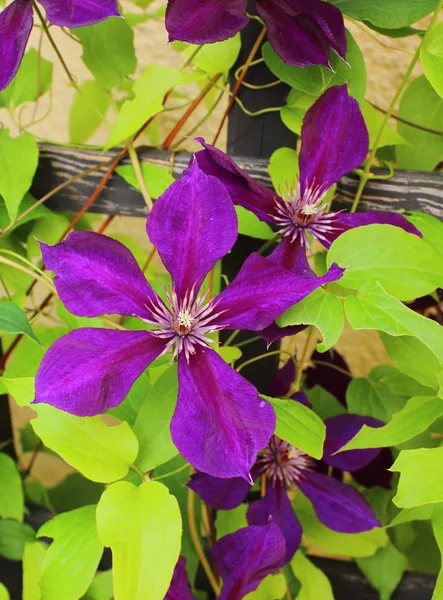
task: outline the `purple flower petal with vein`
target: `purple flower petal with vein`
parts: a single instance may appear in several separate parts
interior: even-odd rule
[[[45,402],[76,415],[87,416],[102,413],[120,403],[146,367],[161,354],[170,351],[178,363],[179,390],[176,409],[171,422],[172,439],[184,457],[200,471],[221,478],[239,477],[251,482],[250,472],[258,453],[268,442],[275,428],[275,416],[272,407],[258,396],[256,389],[235,371],[211,348],[212,334],[223,329],[262,329],[271,324],[280,314],[326,281],[336,278],[342,272],[333,270],[324,278],[307,278],[291,273],[269,260],[257,255],[249,257],[233,282],[216,298],[209,300],[200,288],[207,274],[232,247],[237,237],[237,219],[232,201],[224,187],[216,178],[203,173],[196,162],[157,201],[148,219],[147,231],[172,279],[172,287],[166,290],[166,300],[161,300],[146,280],[132,255],[122,244],[105,236],[89,232],[72,232],[65,241],[52,247],[41,244],[46,266],[55,271],[54,283],[66,308],[75,315],[93,317],[106,313],[136,316],[155,328],[149,331],[116,331],[97,329],[77,330],[59,339],[44,357],[36,378],[36,402]]]
[[[281,568],[285,561],[285,541],[279,527],[270,520],[265,526],[249,526],[227,535],[217,541],[212,550],[212,554],[223,581],[223,588],[217,600],[242,600],[246,594],[256,589],[265,577]]]
[[[0,91],[6,88],[14,77],[21,63],[33,25],[33,9],[31,0],[15,0],[0,13]],[[64,26],[73,28],[80,27],[97,23],[111,16],[119,16],[117,0],[39,0],[45,10],[48,21],[53,25]]]
[[[321,65],[329,66],[329,55],[332,48],[343,60],[346,54],[347,44],[343,18],[338,8],[321,0],[256,0],[257,11],[267,26],[269,39],[276,53],[288,64],[296,66]],[[195,44],[202,44],[218,42],[232,37],[247,25],[249,20],[246,14],[248,4],[247,0],[207,0],[203,2],[196,2],[192,0],[168,0],[165,25],[169,35],[169,41],[179,40]]]
[[[306,260],[306,249],[309,245],[308,234],[329,248],[333,241],[348,229],[374,223],[389,224],[400,227],[411,234],[422,235],[404,216],[394,213],[373,211],[359,214],[349,214],[328,212],[329,202],[325,201],[325,197],[330,188],[344,175],[361,164],[366,156],[369,144],[367,129],[357,101],[349,96],[346,86],[335,86],[326,91],[306,113],[301,133],[300,170],[299,183],[296,189],[290,194],[289,201],[272,193],[255,182],[234,163],[231,158],[197,138],[205,149],[195,155],[201,168],[208,174],[217,176],[224,184],[233,202],[253,212],[258,218],[275,226],[283,239],[269,258],[288,269],[306,276],[313,275]]]
[[[189,586],[188,577],[186,570],[186,559],[182,556],[180,556],[175,567],[171,583],[164,600],[195,600],[195,597],[191,593]]]

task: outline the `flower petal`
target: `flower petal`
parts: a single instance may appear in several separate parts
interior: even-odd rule
[[[230,510],[240,505],[245,499],[251,488],[251,483],[240,477],[225,479],[214,477],[205,473],[197,472],[191,476],[190,480],[186,486],[196,492],[205,503],[218,510]]]
[[[284,366],[279,369],[278,370],[271,381],[268,391],[268,395],[275,398],[284,398],[291,388],[296,378],[296,371],[293,359],[289,359]],[[312,405],[308,399],[308,398],[303,390],[300,390],[291,396],[292,399],[312,409]]]
[[[21,63],[26,47],[33,25],[33,9],[30,0],[14,0],[11,4],[0,13],[0,91],[7,87],[14,77]]]
[[[300,167],[300,191],[302,195],[309,192],[312,188],[326,191],[344,175],[361,164],[365,158],[369,147],[369,139],[366,126],[357,101],[348,94],[347,87],[345,85],[332,87],[323,94],[307,112],[304,118],[301,134],[301,148],[299,161]]]
[[[182,353],[179,357],[179,390],[177,406],[171,424],[171,432],[173,441],[184,457],[198,470],[220,478],[242,477],[247,481],[251,481],[249,473],[260,449],[266,445],[275,429],[275,415],[271,405],[259,398],[255,388],[225,362],[217,353],[210,349],[199,348],[188,364]]]
[[[223,312],[217,320],[231,329],[261,330],[268,326],[286,310],[323,284],[339,279],[345,271],[334,264],[325,276],[316,278],[306,278],[292,273],[268,259],[254,253],[245,261],[238,275],[217,298],[217,312]]]
[[[324,448],[323,460],[329,465],[342,470],[351,472],[363,468],[376,458],[381,449],[351,450],[334,454],[355,436],[361,429],[365,425],[376,428],[385,425],[381,420],[370,417],[352,414],[341,414],[325,420],[326,430],[326,436]]]
[[[299,488],[308,499],[312,502],[314,510],[319,520],[332,530],[343,533],[358,533],[382,526],[376,518],[373,510],[362,495],[350,486],[344,484],[331,477],[310,471],[305,473],[305,477],[298,482]]]
[[[382,487],[386,489],[391,489],[391,483],[393,476],[393,472],[388,470],[392,465],[394,461],[392,453],[389,448],[382,448],[381,451],[373,461],[363,468],[353,472],[352,477],[356,482],[368,488],[376,486]]]
[[[302,528],[295,514],[285,488],[283,484],[277,484],[274,486],[268,481],[268,483],[265,496],[259,500],[252,502],[247,512],[247,520],[250,525],[266,525],[271,517],[273,522],[279,527],[285,539],[286,546],[285,563],[291,560],[291,559],[300,546],[302,537]]]
[[[118,17],[119,13],[117,0],[39,0],[40,4],[45,8],[47,20],[54,25],[72,28],[81,27],[97,23],[113,16]]]
[[[72,232],[64,242],[51,246],[41,243],[43,260],[47,269],[55,271],[56,276],[54,282],[60,298],[70,312],[79,316],[93,317],[108,314],[135,315],[141,317],[149,317],[150,313],[146,308],[146,304],[149,299],[155,299],[155,295],[132,254],[123,244],[106,236],[91,232]]]
[[[316,276],[314,272],[309,265],[306,254],[306,250],[300,243],[298,237],[295,241],[291,241],[289,237],[284,237],[281,241],[269,256],[268,259],[290,271],[301,276],[315,278]]]
[[[267,222],[272,222],[273,218],[269,215],[274,212],[275,204],[275,193],[268,189],[260,185],[236,164],[228,155],[208,144],[206,144],[203,138],[195,138],[205,149],[196,153],[195,158],[201,170],[207,174],[217,177],[227,190],[234,204],[241,206],[252,212],[261,220]]]
[[[283,566],[285,555],[285,542],[282,534],[278,526],[271,522],[263,526],[250,526],[236,531],[223,537],[217,541],[212,550],[213,557],[223,580],[223,588],[217,600],[242,600],[246,594],[256,589],[263,579]]]
[[[343,233],[353,228],[373,224],[386,224],[399,227],[409,233],[422,237],[422,233],[410,222],[402,215],[396,213],[377,211],[369,211],[360,213],[348,214],[342,213],[334,221],[334,227],[330,229],[325,229],[323,233],[325,240],[322,238],[322,244],[328,249],[333,241],[339,237]]]
[[[231,200],[223,185],[214,177],[206,175],[194,160],[179,181],[174,182],[156,202],[148,218],[147,229],[150,240],[157,247],[159,254],[175,285],[178,297],[182,298],[194,285],[197,292],[207,274],[221,257],[229,252],[237,239],[237,217]]]
[[[36,376],[36,397],[33,403],[47,403],[69,413],[79,416],[91,416],[100,414],[122,402],[135,381],[152,361],[160,355],[164,348],[164,342],[147,331],[118,331],[105,329],[83,328],[71,332],[56,341],[45,354]]]
[[[191,593],[189,586],[188,577],[186,570],[186,559],[182,556],[180,556],[175,567],[171,583],[164,600],[195,600],[195,597]]]
[[[295,66],[323,65],[328,67],[330,47],[336,51],[340,56],[344,57],[347,47],[343,17],[337,8],[319,0],[275,0],[271,3],[266,0],[257,0],[257,8],[268,29],[268,37],[275,51],[285,63]]]
[[[267,343],[268,348],[274,342],[288,336],[293,336],[302,331],[307,327],[304,325],[288,326],[281,328],[276,323],[272,323],[271,325],[261,330],[257,330],[257,334]]]
[[[165,25],[169,35],[169,42],[177,40],[184,41],[194,44],[204,44],[222,41],[234,36],[239,31],[245,27],[249,20],[246,16],[247,0],[206,0],[202,2],[196,2],[192,0],[168,0]]]

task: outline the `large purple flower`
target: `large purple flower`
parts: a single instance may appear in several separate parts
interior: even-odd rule
[[[6,88],[12,80],[16,73],[22,60],[33,25],[33,10],[31,0],[14,0],[9,6],[0,13],[0,90]],[[97,23],[111,16],[119,16],[117,0],[39,0],[40,4],[44,7],[48,21],[54,25],[72,28],[81,27]]]
[[[294,274],[258,254],[249,256],[235,279],[217,298],[209,300],[199,290],[207,274],[232,247],[237,237],[237,219],[233,205],[224,187],[216,178],[204,174],[195,162],[156,202],[148,218],[147,231],[172,279],[172,285],[163,301],[151,288],[128,249],[115,240],[90,232],[72,232],[65,241],[52,247],[41,244],[45,266],[55,271],[54,282],[60,298],[71,313],[80,316],[95,317],[105,313],[137,316],[154,328],[149,331],[118,331],[106,329],[78,329],[57,340],[44,357],[36,377],[36,402],[45,402],[78,416],[97,415],[122,402],[134,382],[152,361],[170,349],[178,362],[179,390],[177,404],[171,424],[172,439],[184,457],[199,470],[223,478],[238,476],[250,480],[249,472],[259,451],[269,440],[275,428],[275,417],[271,406],[259,398],[256,389],[225,362],[209,345],[213,340],[213,334],[222,329],[263,329],[284,311],[324,283],[338,279],[343,272],[335,264],[323,278],[305,278]]]
[[[270,190],[259,185],[235,164],[227,155],[198,138],[205,149],[195,154],[200,168],[207,173],[218,177],[224,184],[234,203],[252,211],[260,220],[273,224],[283,238],[271,258],[287,268],[299,273],[309,274],[305,250],[308,245],[308,234],[319,241],[327,248],[344,232],[355,227],[377,223],[398,226],[408,232],[421,236],[420,232],[403,216],[395,213],[374,211],[352,214],[328,212],[329,203],[324,201],[328,190],[344,175],[361,164],[366,156],[369,144],[366,126],[357,101],[348,95],[347,86],[335,86],[326,91],[306,113],[301,133],[300,169],[298,186],[290,195],[289,201],[277,196]]]
[[[345,59],[347,44],[343,18],[338,8],[322,0],[256,0],[257,11],[267,26],[269,40],[277,54],[288,64],[296,66],[321,65],[329,67],[329,59],[330,49],[334,50],[341,58]],[[246,14],[248,0],[208,0],[197,2],[193,0],[169,0],[166,13],[166,26],[170,41],[178,40],[196,44],[204,44],[218,42],[230,38],[246,26],[249,20]]]
[[[248,524],[253,526],[266,525],[270,519],[280,528],[286,543],[285,562],[289,561],[300,546],[302,533],[302,529],[293,509],[287,493],[297,488],[309,499],[319,520],[332,530],[343,533],[357,533],[369,530],[380,525],[372,509],[361,494],[352,487],[339,482],[334,478],[318,472],[317,462],[299,449],[274,435],[267,446],[261,451],[252,472],[255,478],[266,477],[266,492],[264,497],[251,503],[247,513]],[[372,461],[380,450],[376,449],[335,453],[354,437],[364,424],[374,427],[384,425],[377,419],[355,415],[343,414],[326,420],[326,439],[322,461],[333,467],[352,472],[363,467]],[[203,473],[195,473],[187,485],[199,494],[206,503],[214,508],[228,510],[236,507],[244,501],[250,489],[250,485],[242,479],[218,479]]]

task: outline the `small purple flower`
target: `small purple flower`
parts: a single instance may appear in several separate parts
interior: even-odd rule
[[[343,533],[357,533],[370,530],[380,525],[372,509],[361,494],[352,487],[318,472],[318,462],[291,444],[273,435],[269,443],[259,454],[252,471],[254,478],[264,476],[266,480],[266,492],[264,497],[251,503],[247,513],[248,524],[255,526],[265,526],[271,519],[280,529],[286,542],[285,563],[289,561],[300,546],[302,534],[302,528],[293,510],[288,493],[298,488],[311,502],[318,519],[332,530]],[[352,472],[365,466],[377,456],[380,450],[376,449],[343,452],[336,455],[334,454],[355,436],[364,424],[376,427],[384,424],[376,419],[357,415],[343,414],[326,420],[326,439],[322,461],[331,466]],[[250,489],[248,483],[239,478],[231,479],[217,479],[202,473],[197,473],[192,476],[188,486],[199,494],[206,503],[214,508],[228,510],[236,507],[244,501]]]
[[[256,0],[257,11],[267,27],[269,40],[275,51],[285,63],[296,66],[323,65],[330,68],[329,57],[331,48],[344,60],[347,49],[347,43],[343,18],[338,8],[322,0]],[[248,0],[208,0],[197,2],[193,0],[169,0],[166,13],[166,26],[170,41],[180,40],[195,44],[204,44],[222,41],[232,37],[247,25],[249,20],[246,14]]]
[[[367,129],[357,101],[348,95],[347,86],[335,86],[326,91],[306,113],[301,133],[300,170],[298,187],[290,195],[289,201],[277,196],[270,190],[259,185],[235,164],[226,154],[198,139],[205,149],[195,154],[200,168],[207,173],[218,177],[224,184],[234,203],[252,211],[260,220],[273,224],[282,237],[281,242],[270,258],[294,272],[308,274],[310,270],[306,260],[306,249],[309,245],[308,234],[319,241],[327,248],[344,232],[355,227],[377,223],[398,226],[408,232],[421,236],[420,232],[401,214],[373,211],[351,214],[328,212],[330,203],[325,201],[325,194],[342,176],[360,165],[366,157],[369,144]]]
[[[160,355],[170,350],[177,360],[179,385],[177,404],[171,423],[172,439],[183,456],[200,471],[222,478],[239,477],[250,480],[249,472],[260,449],[267,444],[275,428],[275,417],[272,407],[258,396],[256,389],[225,362],[209,345],[214,333],[222,329],[245,329],[253,331],[267,327],[277,316],[321,285],[339,278],[344,270],[334,265],[323,278],[306,278],[292,273],[258,254],[251,255],[245,262],[238,275],[217,298],[209,300],[198,292],[207,274],[232,247],[237,237],[237,220],[234,207],[224,187],[215,177],[205,175],[194,161],[180,180],[173,183],[156,202],[148,218],[147,231],[172,279],[172,285],[163,301],[152,289],[129,250],[117,241],[92,232],[73,232],[65,241],[54,246],[42,245],[43,258],[47,268],[55,271],[54,282],[60,298],[70,312],[78,316],[94,317],[106,314],[133,315],[155,327],[149,331],[120,331],[88,328],[75,330],[56,341],[44,356],[36,378],[36,403],[45,402],[69,413],[81,416],[97,415],[121,403],[138,377]]]
[[[5,89],[13,79],[21,63],[33,25],[33,10],[31,0],[14,0],[11,4],[0,13],[0,90]],[[40,4],[44,7],[48,21],[54,25],[72,28],[81,27],[97,23],[111,16],[119,16],[117,0],[39,0]]]

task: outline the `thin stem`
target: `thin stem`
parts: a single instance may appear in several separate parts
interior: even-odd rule
[[[195,493],[188,487],[188,519],[191,536],[196,552],[208,579],[209,582],[216,596],[220,595],[220,586],[216,579],[214,574],[203,550],[197,530],[195,510]]]
[[[137,473],[143,482],[144,482],[147,480],[146,475],[133,464],[131,464],[130,467],[130,469]]]
[[[231,334],[223,344],[223,346],[229,346],[236,338],[240,332],[240,330],[234,330]]]
[[[182,471],[190,466],[189,463],[186,463],[180,467],[179,468],[165,474],[155,477],[151,478],[152,481],[158,481],[167,478],[176,474]]]
[[[30,475],[33,468],[36,460],[40,451],[41,451],[43,447],[43,443],[42,440],[39,440],[33,452],[30,460],[28,465],[23,474],[23,479],[25,479]]]
[[[226,90],[222,90],[211,107],[206,113],[202,119],[184,136],[177,142],[174,145],[174,147],[180,147],[181,145],[187,138],[192,137],[195,132],[199,130],[204,123],[208,120],[220,102],[224,95],[225,91]]]
[[[144,199],[149,211],[151,211],[153,206],[152,200],[149,193],[145,183],[139,159],[135,148],[132,142],[128,142],[127,147],[128,151],[135,174],[138,183],[140,188],[141,193]]]
[[[406,72],[386,112],[379,130],[375,139],[373,147],[370,153],[365,167],[361,176],[360,183],[350,212],[354,213],[357,209],[366,185],[371,176],[370,172],[384,131],[392,114],[393,114],[396,106],[405,89],[415,67],[420,57],[421,47],[436,23],[440,12],[443,6],[443,0],[439,0],[430,25],[424,37],[416,51]]]
[[[280,234],[276,234],[274,237],[268,240],[258,249],[256,253],[260,255],[261,255],[271,246],[279,240],[281,236]]]
[[[253,337],[243,341],[236,344],[234,344],[234,347],[240,348],[250,344],[257,341],[261,339],[260,336],[253,336]]]
[[[244,368],[249,365],[261,360],[277,354],[284,354],[288,355],[291,359],[294,356],[289,352],[285,350],[281,349],[277,350],[276,350],[259,355],[244,362],[239,365],[236,369],[237,372],[239,372]]]
[[[312,363],[317,365],[329,367],[336,370],[337,371],[352,378],[352,374],[348,371],[342,368],[328,362],[319,360],[312,360]]]
[[[14,262],[6,258],[0,257],[0,263],[10,266],[25,273],[29,275],[34,279],[39,281],[51,290],[52,293],[55,293],[55,289],[49,281],[45,278],[25,267]]]
[[[418,124],[403,118],[396,114],[392,114],[391,117],[401,123],[405,124],[422,131],[439,136],[443,136],[443,131],[435,130]],[[388,113],[385,108],[380,107],[372,102],[369,102],[369,104],[378,111],[384,114]]]
[[[309,331],[298,367],[295,381],[293,385],[285,396],[285,398],[289,398],[295,393],[299,391],[301,386],[301,381],[305,365],[309,358],[311,353],[310,348],[311,342],[315,334],[315,330],[313,326],[311,326]]]
[[[33,7],[42,25],[42,27],[60,62],[67,75],[67,76],[74,88],[77,88],[77,84],[61,54],[50,32],[45,19],[42,14],[38,6],[34,0],[32,0]]]
[[[231,98],[225,111],[216,133],[212,142],[212,145],[216,145],[216,144],[228,115],[234,103],[243,81],[250,66],[256,54],[259,49],[264,38],[266,34],[266,26],[263,26],[261,31],[248,56],[241,73],[234,87]]]

